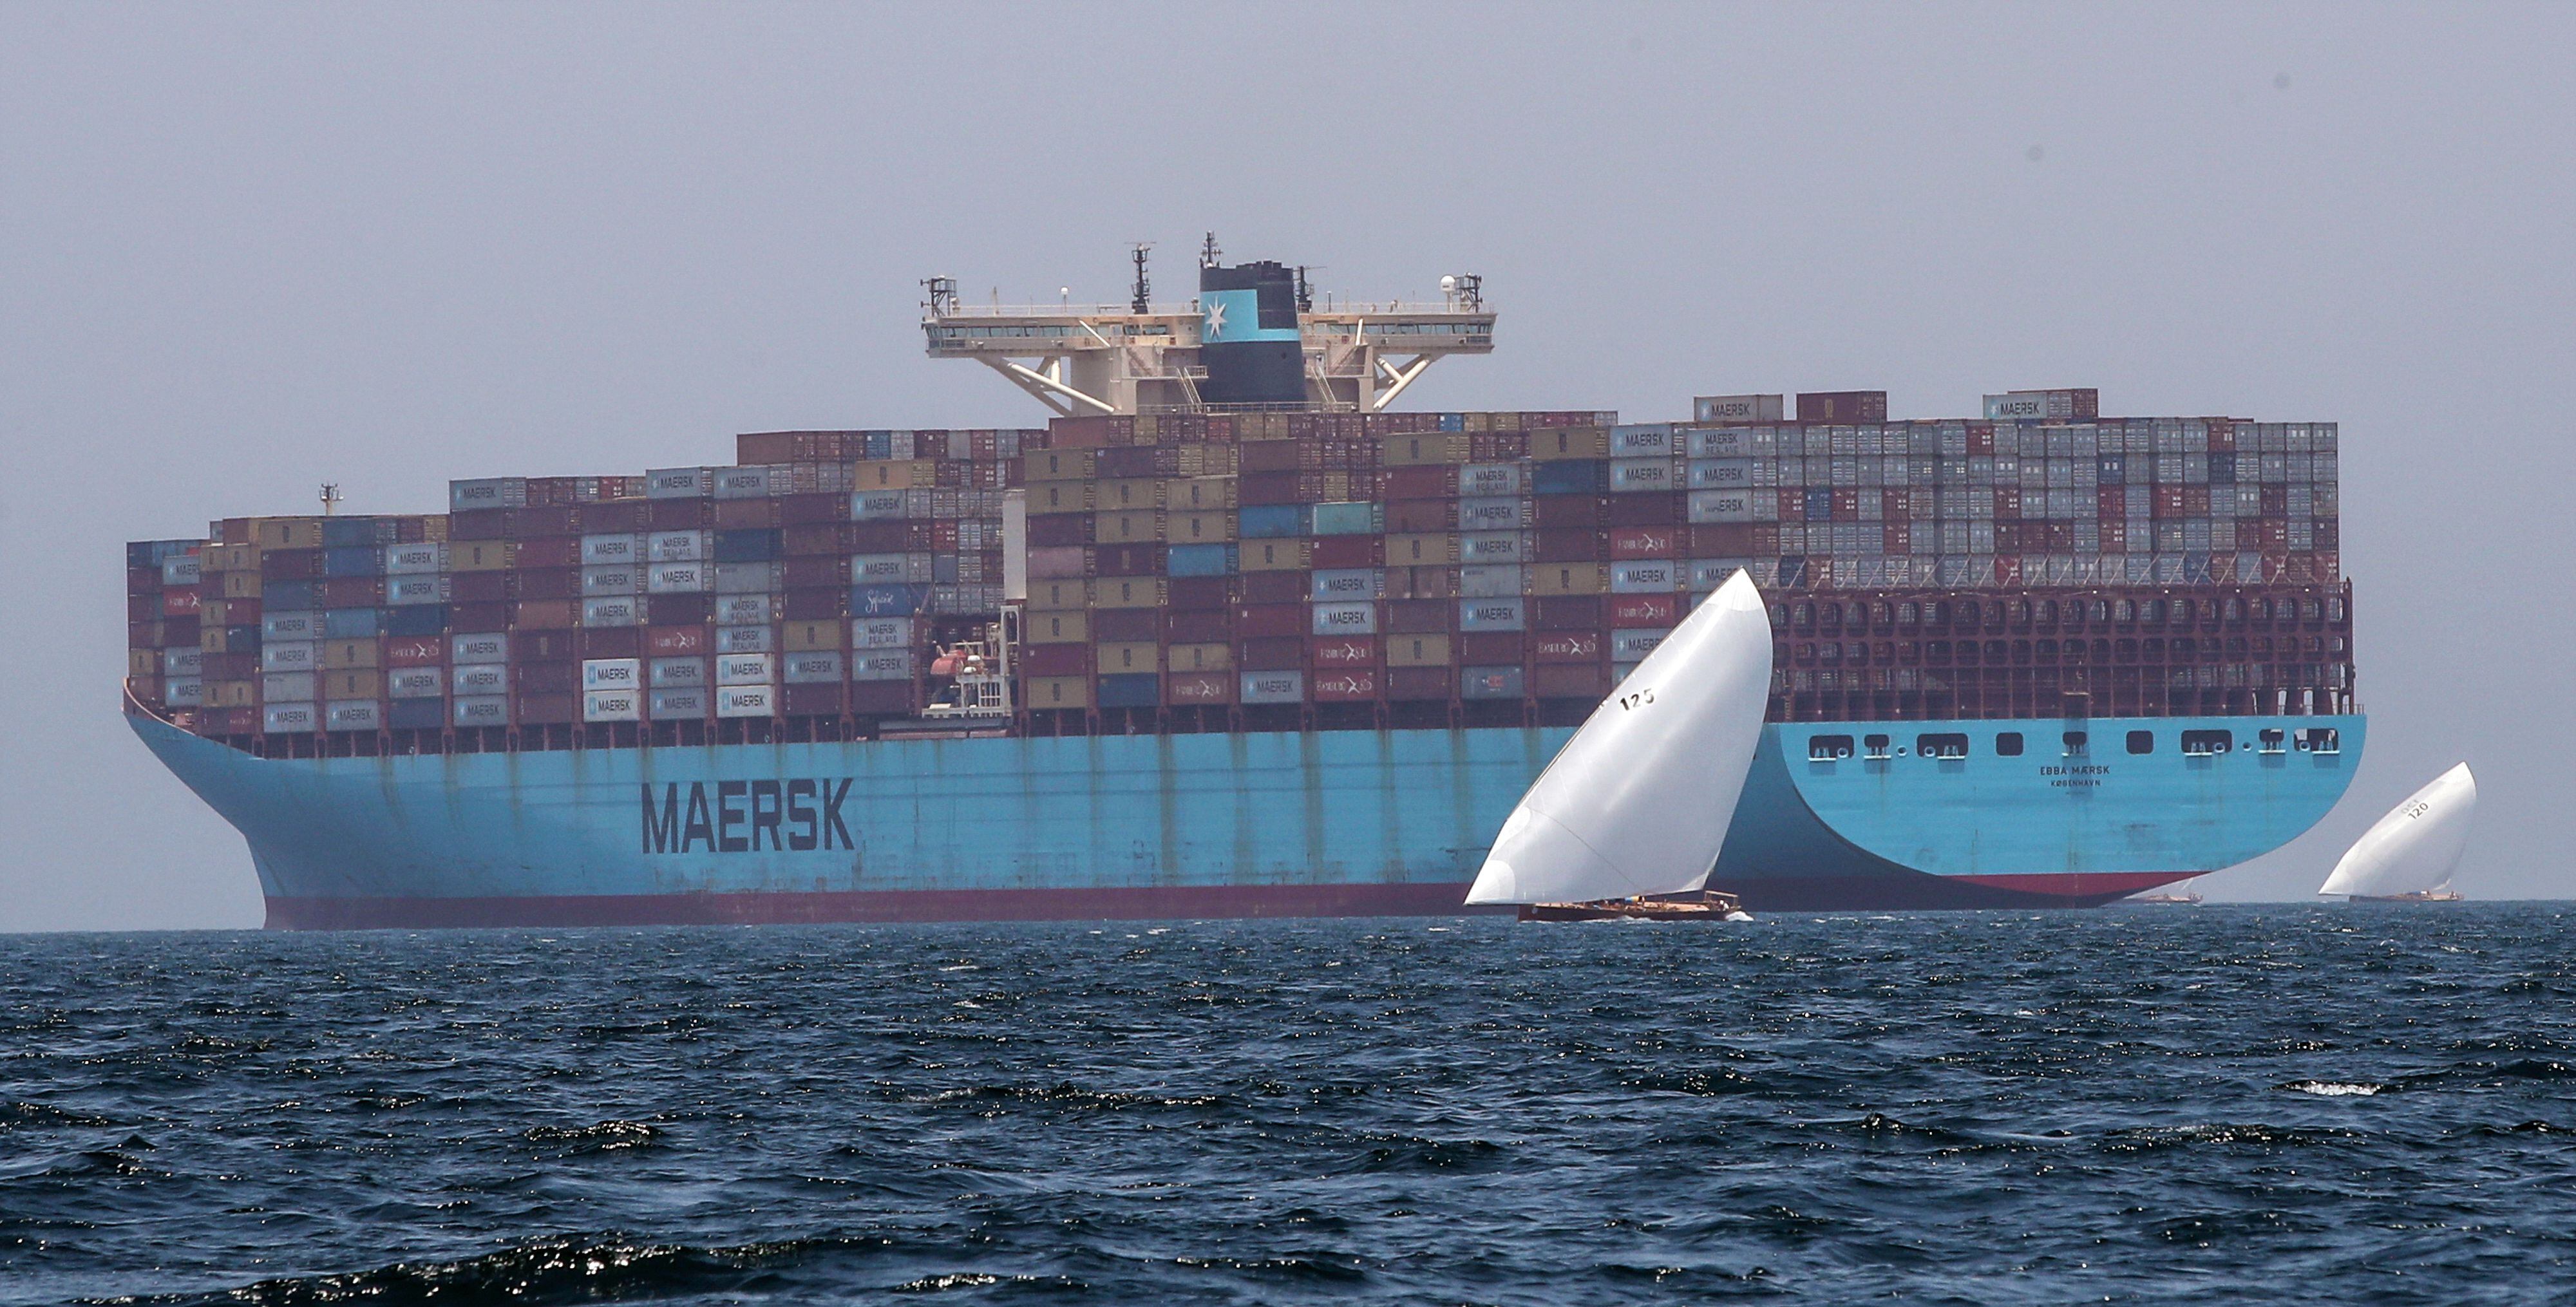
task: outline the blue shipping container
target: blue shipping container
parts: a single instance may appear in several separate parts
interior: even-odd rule
[[[367,607],[330,609],[324,612],[323,634],[325,638],[336,639],[371,638],[381,633],[378,608]]]
[[[1563,460],[1539,462],[1532,466],[1532,493],[1537,495],[1605,493],[1608,482],[1608,463],[1601,460]]]
[[[1201,577],[1233,574],[1237,569],[1236,547],[1226,544],[1171,545],[1167,557],[1167,575],[1174,577]]]
[[[715,531],[713,546],[715,561],[720,563],[768,561],[779,557],[781,550],[781,532],[776,529],[739,529]]]
[[[442,634],[446,628],[446,607],[442,604],[398,605],[385,611],[382,622],[383,634],[391,636],[416,636]]]
[[[382,552],[373,546],[360,545],[324,549],[324,573],[328,577],[379,575],[382,570]]]
[[[1099,676],[1097,687],[1097,705],[1103,708],[1138,708],[1159,706],[1159,675],[1152,673],[1124,673]]]
[[[869,617],[910,615],[923,611],[931,588],[927,583],[852,586],[849,609],[852,616]]]
[[[1319,536],[1377,534],[1383,530],[1383,507],[1375,502],[1332,502],[1312,505],[1312,534]]]
[[[398,730],[437,730],[445,727],[448,704],[444,697],[392,700],[389,707],[388,726]]]
[[[1439,424],[1438,429],[1442,432],[1463,432],[1465,428],[1465,414],[1453,412],[1438,414]]]
[[[322,525],[322,546],[327,549],[350,547],[370,547],[393,542],[396,533],[394,522],[362,517],[326,519]]]
[[[1516,665],[1465,667],[1460,674],[1460,692],[1462,698],[1471,700],[1524,699],[1525,676],[1523,667]]]
[[[261,598],[263,612],[312,610],[318,606],[319,582],[308,580],[268,580],[263,583]]]
[[[1302,537],[1308,535],[1308,508],[1303,505],[1256,505],[1241,507],[1238,512],[1238,532],[1245,539]]]
[[[1822,522],[1831,521],[1833,517],[1833,491],[1829,489],[1810,489],[1804,493],[1804,519],[1811,522]]]

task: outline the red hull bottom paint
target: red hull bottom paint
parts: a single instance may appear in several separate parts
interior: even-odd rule
[[[1049,890],[794,892],[450,898],[360,898],[272,897],[267,900],[267,928],[297,930],[768,924],[772,923],[1042,921],[1483,915],[1513,911],[1464,907],[1467,882],[1455,883],[1149,887]],[[2184,878],[2185,874],[2121,874],[1946,878],[1915,874],[1750,880],[1725,885],[1752,911],[1828,911],[2097,906],[2147,887]]]

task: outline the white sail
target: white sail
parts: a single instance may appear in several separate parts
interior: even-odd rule
[[[1706,599],[1620,683],[1535,781],[1506,821],[1468,894],[1468,904],[1567,902],[1692,891],[1702,887],[1722,845],[1761,734],[1771,675],[1771,630],[1761,595],[1741,571]]]
[[[2447,883],[2464,851],[2478,798],[2474,778],[2468,766],[2463,762],[2432,781],[2383,817],[2348,850],[2317,893],[2343,895],[2393,895],[2433,890]]]

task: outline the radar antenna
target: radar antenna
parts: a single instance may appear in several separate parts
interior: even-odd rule
[[[337,483],[321,483],[319,492],[319,496],[325,516],[331,516],[336,512],[336,508],[343,498],[341,491]]]
[[[1140,241],[1133,243],[1132,256],[1134,268],[1131,304],[1131,312],[1142,315],[1149,312],[1150,282],[1147,271],[1148,253],[1152,242]]]
[[[924,306],[929,316],[934,318],[954,315],[958,311],[959,299],[956,280],[952,277],[936,276],[923,280],[920,284],[926,288],[927,298]]]
[[[1209,231],[1205,235],[1201,255],[1201,267],[1206,268],[1217,267],[1222,256],[1213,232]]]

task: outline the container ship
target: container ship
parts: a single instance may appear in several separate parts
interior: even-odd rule
[[[2213,417],[2104,417],[2085,388],[1993,393],[1972,418],[1891,419],[1883,391],[1699,396],[1685,420],[1630,423],[1606,410],[1399,412],[1395,401],[1436,361],[1491,351],[1496,318],[1476,277],[1446,277],[1437,303],[1318,303],[1301,268],[1224,263],[1210,241],[1193,301],[1154,303],[1140,250],[1129,304],[969,307],[944,277],[924,283],[928,353],[983,363],[1051,411],[1042,428],[764,432],[737,437],[734,463],[617,475],[457,480],[440,514],[274,516],[219,519],[199,537],[129,544],[126,718],[154,754],[246,837],[274,928],[1453,914],[1495,831],[1552,752],[1699,598],[1742,569],[1764,588],[1777,638],[1768,724],[1712,881],[1754,911],[2093,906],[2261,855],[2307,829],[2342,795],[2365,738],[2354,695],[2351,588],[2339,569],[2336,424]]]

